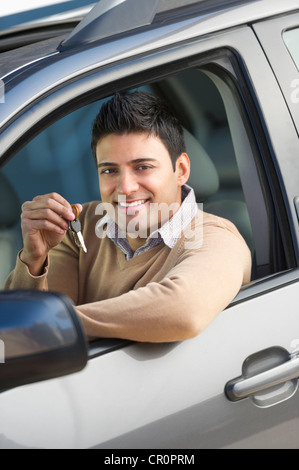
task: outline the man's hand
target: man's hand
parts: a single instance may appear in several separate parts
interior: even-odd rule
[[[23,250],[21,256],[21,260],[26,263],[32,275],[40,275],[50,250],[60,243],[64,237],[66,232],[69,228],[69,222],[75,219],[75,214],[70,204],[63,197],[56,193],[53,193],[35,197],[32,201],[24,203],[22,207],[21,221],[23,240]],[[82,205],[76,204],[80,213],[82,210]]]

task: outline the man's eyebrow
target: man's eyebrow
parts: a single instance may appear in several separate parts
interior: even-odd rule
[[[103,163],[98,163],[97,166],[99,168],[107,166],[119,166],[115,163],[111,162],[101,162]]]
[[[158,161],[158,160],[152,157],[141,157],[143,158],[138,158],[131,161],[128,163],[141,163],[149,161]]]
[[[139,158],[129,161],[129,164],[133,164],[146,162],[149,161],[153,161],[157,162],[158,160],[154,158],[150,157],[142,157],[144,158]],[[96,166],[99,168],[110,166],[116,167],[119,166],[117,163],[113,162],[103,162],[101,163],[100,163]]]

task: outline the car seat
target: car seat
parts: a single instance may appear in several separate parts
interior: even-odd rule
[[[210,198],[214,200],[233,200],[245,202],[234,149],[224,104],[220,94],[217,88],[210,78],[202,71],[193,69],[183,72],[178,75],[159,82],[153,86],[153,90],[160,96],[168,102],[184,127],[200,142],[208,154],[210,159],[216,166],[219,178],[219,190]]]
[[[14,189],[4,174],[0,172],[0,289],[3,288],[6,278],[15,266],[16,258],[17,253],[21,246],[20,220],[21,206],[17,195]]]
[[[234,223],[244,238],[253,255],[254,253],[254,244],[252,231],[248,211],[245,203],[241,201],[231,200],[222,200],[207,202],[219,190],[219,178],[218,173],[214,164],[207,153],[201,145],[189,131],[184,130],[184,134],[187,153],[190,159],[191,165],[191,172],[188,184],[195,190],[196,199],[198,203],[204,203],[204,211],[227,219]]]

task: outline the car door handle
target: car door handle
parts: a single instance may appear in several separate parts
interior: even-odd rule
[[[290,360],[285,363],[266,371],[248,378],[240,377],[229,382],[226,386],[226,396],[232,401],[238,401],[251,396],[255,394],[284,383],[299,378],[299,357]]]

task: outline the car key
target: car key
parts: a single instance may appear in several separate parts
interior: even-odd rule
[[[77,212],[77,216],[74,220],[70,222],[70,227],[73,233],[75,241],[77,245],[78,246],[83,249],[85,253],[87,253],[87,249],[85,244],[81,230],[81,224],[78,218],[79,213],[78,208],[74,205],[70,205],[75,208]]]

